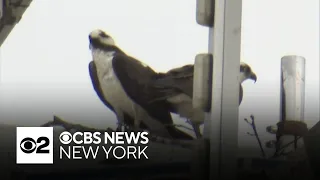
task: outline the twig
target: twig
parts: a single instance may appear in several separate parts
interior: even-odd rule
[[[266,155],[264,150],[260,139],[256,128],[254,116],[252,114],[250,117],[252,121],[251,124],[246,117],[244,120],[252,127],[252,128],[254,132],[254,134],[248,132],[246,133],[252,136],[255,136],[258,142],[263,158],[266,158]]]
[[[191,131],[195,131],[193,129],[183,125],[175,124],[170,124],[168,125],[164,125],[167,126],[180,127]]]
[[[105,130],[101,129],[97,129],[83,126],[84,125],[70,123],[65,121],[60,118],[56,116],[54,116],[53,121],[51,121],[40,126],[43,126],[41,127],[56,126],[61,126],[67,130],[67,131],[71,131],[69,130],[74,129],[80,131],[99,132],[115,132],[113,129],[109,128],[108,128]],[[194,144],[194,140],[189,140],[171,139],[162,137],[154,135],[149,133],[149,140],[155,142],[164,144],[177,145],[186,148],[192,148]],[[142,129],[141,129],[139,130],[144,130]]]
[[[296,140],[294,140],[290,142],[289,142],[281,147],[276,151],[272,157],[269,158],[274,158],[279,156],[280,155],[286,155],[289,153],[284,153],[280,151],[282,151],[286,148],[292,144],[297,142],[301,137],[302,139],[302,136],[298,136],[298,137],[294,139]]]
[[[67,130],[68,131],[72,130],[70,129],[75,129],[80,131],[99,132],[106,132],[104,131],[110,132],[114,132],[114,130],[110,128],[108,128],[105,130],[97,129],[84,126],[79,124],[75,124],[67,122],[56,116],[54,116],[53,119],[53,121],[51,121],[42,125],[42,127],[55,126],[61,126]]]
[[[294,149],[297,150],[298,146],[297,140],[298,142],[298,136],[294,136]]]

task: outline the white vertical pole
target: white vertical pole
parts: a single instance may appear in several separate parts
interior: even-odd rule
[[[209,127],[210,132],[206,131],[209,135],[210,139],[210,179],[214,180],[223,179],[236,179],[237,163],[238,133],[238,117],[239,95],[239,83],[238,79],[240,63],[241,31],[241,22],[242,0],[216,0],[214,4],[215,8],[214,27],[210,28],[209,33],[209,53],[213,54],[213,76],[212,99],[212,103],[211,116],[206,119],[205,126]]]
[[[280,97],[281,103],[281,115],[280,119],[283,121],[304,121],[304,115],[305,93],[305,59],[304,57],[292,55],[293,56],[285,56],[281,58],[281,99]],[[282,135],[279,140],[279,145],[281,146],[290,142],[295,138],[291,135]],[[293,150],[293,146],[285,149],[285,153]]]

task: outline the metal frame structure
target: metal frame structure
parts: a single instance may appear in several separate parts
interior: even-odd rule
[[[197,0],[197,20],[198,24],[209,27],[209,42],[208,53],[213,55],[212,82],[212,98],[211,113],[206,116],[204,131],[204,135],[210,142],[210,179],[235,179],[237,174],[237,159],[238,137],[238,105],[239,94],[238,75],[240,63],[241,35],[242,0],[232,1],[234,0]]]
[[[210,165],[211,163],[210,179],[235,179],[237,172],[237,159],[238,137],[238,118],[239,96],[239,91],[238,78],[240,62],[241,36],[241,24],[242,0],[233,1],[231,0],[216,0],[215,5],[215,10],[214,27],[210,28],[209,41],[209,52],[213,54],[214,59],[213,66],[213,76],[212,105],[210,123],[211,123],[210,142]]]

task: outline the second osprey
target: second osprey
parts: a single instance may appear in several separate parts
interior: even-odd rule
[[[155,98],[158,101],[166,101],[171,112],[180,115],[180,117],[187,118],[192,126],[197,137],[197,138],[201,137],[200,129],[200,125],[204,123],[205,114],[202,109],[194,108],[192,103],[193,97],[193,85],[194,65],[186,65],[179,68],[175,68],[165,73],[159,73],[156,80],[153,83],[153,87],[156,87],[156,91],[161,93],[159,97]],[[243,62],[240,63],[239,86],[239,106],[242,101],[243,93],[242,83],[246,80],[250,79],[256,82],[257,78],[256,74],[254,73],[249,65]]]

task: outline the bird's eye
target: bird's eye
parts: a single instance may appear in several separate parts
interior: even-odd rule
[[[240,69],[241,72],[248,73],[251,71],[250,67],[246,66],[241,66]]]
[[[245,72],[246,67],[245,69],[245,67],[241,65],[240,68],[240,72]]]
[[[101,32],[99,35],[102,37],[107,38],[108,37],[105,33]]]
[[[249,67],[247,67],[246,70],[246,72],[251,72],[251,68]]]
[[[26,138],[22,140],[20,144],[20,146],[21,150],[25,153],[31,153],[35,150],[36,146],[36,142],[31,138]]]

